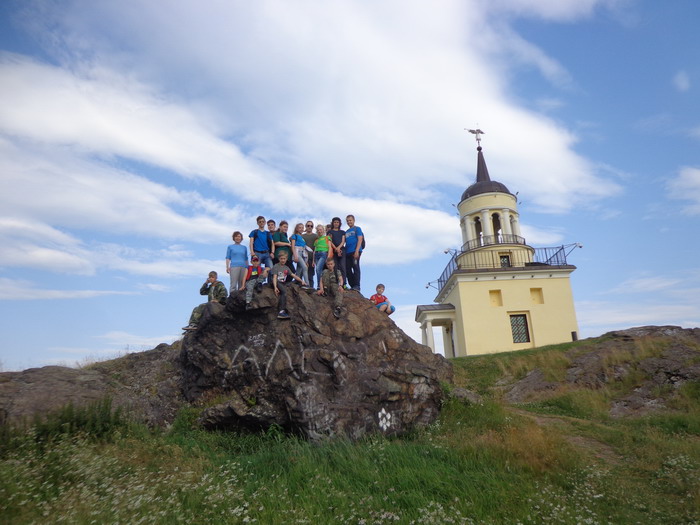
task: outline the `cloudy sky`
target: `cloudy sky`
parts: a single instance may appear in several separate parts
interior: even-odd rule
[[[489,174],[519,195],[523,234],[536,248],[582,242],[569,258],[578,268],[571,277],[582,338],[644,323],[700,326],[700,106],[697,95],[700,84],[700,3],[693,1],[613,0],[267,1],[175,0],[168,2],[135,0],[4,0],[0,7],[0,366],[5,371],[49,364],[74,364],[143,349],[178,339],[209,269],[225,273],[224,255],[233,230],[251,231],[259,214],[293,223],[354,214],[367,237],[362,290],[369,296],[378,281],[386,283],[386,294],[399,308],[394,320],[416,339],[415,305],[431,303],[437,291],[425,285],[439,276],[449,259],[443,250],[461,245],[455,205],[476,174],[475,142],[465,128],[480,126]]]

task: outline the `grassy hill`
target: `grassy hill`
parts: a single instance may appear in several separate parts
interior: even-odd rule
[[[153,431],[132,422],[105,402],[80,411],[68,408],[22,433],[5,428],[0,438],[0,521],[8,523],[413,523],[437,524],[458,523],[698,523],[700,516],[700,384],[692,375],[700,362],[700,341],[695,332],[621,333],[537,350],[453,360],[456,380],[437,424],[400,439],[372,438],[356,443],[337,441],[317,446],[284,434],[274,427],[261,435],[205,432],[193,427],[199,408],[183,409],[170,429]],[[479,402],[461,401],[462,388],[481,395]]]

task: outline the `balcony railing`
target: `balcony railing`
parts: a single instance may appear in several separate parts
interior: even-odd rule
[[[462,246],[462,252],[466,252],[480,247],[498,244],[514,244],[525,245],[526,243],[524,238],[516,235],[508,234],[498,234],[500,235],[485,236],[469,241]]]
[[[567,266],[567,254],[563,245],[559,247],[536,248],[533,255],[530,251],[519,250],[505,254],[494,251],[476,251],[472,249],[454,253],[437,282],[438,292],[442,290],[449,279],[456,270],[475,271],[493,269],[517,269],[545,267],[552,268]]]

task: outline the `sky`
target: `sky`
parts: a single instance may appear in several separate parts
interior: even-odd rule
[[[462,245],[456,206],[464,189],[476,180],[476,144],[465,128],[481,127],[483,150],[491,177],[518,194],[522,234],[533,248],[582,243],[568,258],[577,268],[571,278],[581,338],[642,324],[700,326],[700,106],[697,93],[700,86],[700,4],[694,0],[451,0],[299,1],[173,0],[168,2],[135,0],[3,0],[0,11],[0,371],[56,364],[74,366],[178,340],[210,269],[225,275],[225,252],[235,229],[249,235],[258,215],[294,223],[354,214],[366,237],[361,290],[368,297],[380,281],[397,309],[394,322],[420,342],[420,330],[414,319],[416,305],[434,302],[434,284],[450,258],[444,250]]]

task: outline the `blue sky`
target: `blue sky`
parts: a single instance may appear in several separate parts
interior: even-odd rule
[[[151,1],[5,1],[0,6],[0,366],[6,371],[51,364],[70,365],[152,347],[179,338],[209,269],[224,273],[225,250],[233,230],[250,231],[258,214],[293,223],[354,214],[368,237],[363,262],[363,290],[368,296],[379,281],[398,310],[394,319],[408,333],[420,341],[414,306],[431,303],[436,290],[424,286],[439,276],[448,260],[443,250],[461,245],[459,222],[453,206],[475,177],[476,157],[474,138],[463,129],[478,126],[486,132],[482,144],[491,176],[519,194],[523,235],[535,247],[582,243],[571,255],[573,288],[581,337],[596,336],[610,330],[645,324],[700,325],[700,249],[700,107],[697,94],[700,81],[700,5],[693,0],[660,2],[650,0],[332,1],[174,1],[167,3]]]

